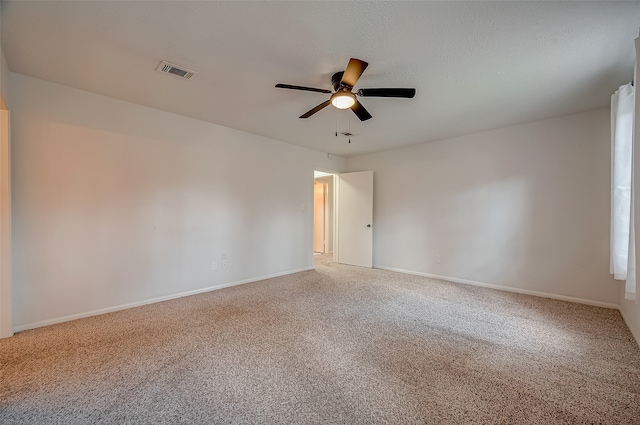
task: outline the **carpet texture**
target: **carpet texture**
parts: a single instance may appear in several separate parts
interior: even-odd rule
[[[446,282],[427,278],[340,265],[318,255],[315,270],[28,331],[0,341],[0,424],[245,424],[359,424],[370,423],[411,424],[571,424],[575,423],[640,424],[640,351],[618,311]]]

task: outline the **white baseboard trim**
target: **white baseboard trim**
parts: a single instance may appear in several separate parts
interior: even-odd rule
[[[620,310],[620,306],[615,304],[608,303],[580,298],[524,289],[486,283],[469,280],[450,277],[401,269],[375,265],[374,268],[406,274],[431,278],[453,282],[477,286],[492,289],[523,294],[572,302],[606,308]]]
[[[178,293],[131,303],[89,311],[61,317],[20,325],[13,328],[14,332],[18,332],[84,318],[109,313],[150,304],[169,300],[199,294],[225,288],[287,275],[305,271],[313,270],[315,267],[306,267],[257,277],[213,286],[185,292]]]

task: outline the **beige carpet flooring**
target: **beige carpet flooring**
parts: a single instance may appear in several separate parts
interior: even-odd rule
[[[486,289],[425,278],[330,263],[325,256],[316,256],[317,269],[310,271],[20,333],[0,342],[0,424],[13,424],[411,424],[640,424],[640,351],[618,311]]]

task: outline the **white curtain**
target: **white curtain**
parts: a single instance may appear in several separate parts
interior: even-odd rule
[[[616,280],[626,280],[625,291],[625,297],[632,300],[636,299],[635,235],[634,216],[633,159],[633,143],[634,109],[635,100],[634,88],[630,83],[620,87],[612,97],[611,104],[612,182],[611,195],[611,247],[610,270]]]

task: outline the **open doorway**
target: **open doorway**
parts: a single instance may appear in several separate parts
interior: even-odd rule
[[[335,214],[334,200],[335,198],[335,179],[333,174],[319,171],[314,171],[314,205],[313,209],[314,213],[313,249],[314,255],[321,255],[328,258],[332,258],[334,252]]]
[[[333,262],[369,268],[373,267],[373,171],[364,171],[335,174],[328,172],[314,171],[314,211],[313,230],[314,240],[313,249],[315,262]]]

